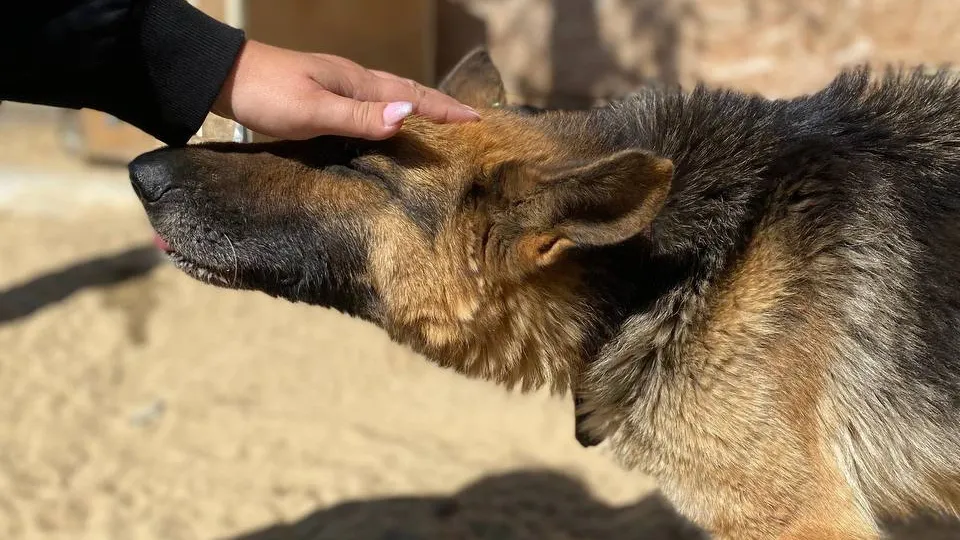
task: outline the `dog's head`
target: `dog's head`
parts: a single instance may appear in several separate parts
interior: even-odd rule
[[[672,162],[641,150],[603,151],[577,113],[506,106],[501,78],[484,50],[465,58],[442,83],[440,89],[481,111],[482,121],[444,126],[412,117],[392,139],[375,142],[325,136],[308,141],[253,144],[212,144],[163,149],[143,155],[130,165],[132,182],[154,226],[177,265],[192,276],[220,286],[259,290],[279,297],[326,306],[370,320],[435,361],[471,374],[529,388],[547,384],[562,390],[572,382],[594,308],[587,283],[596,254],[642,235],[664,202],[672,179]]]

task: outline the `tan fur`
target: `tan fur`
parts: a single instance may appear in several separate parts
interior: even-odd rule
[[[531,389],[546,385],[558,392],[568,391],[579,368],[574,364],[580,356],[577,348],[582,338],[582,323],[588,323],[590,317],[576,296],[576,268],[560,268],[531,278],[533,282],[520,284],[496,277],[478,247],[484,216],[463,214],[445,221],[433,242],[400,212],[377,217],[370,270],[373,283],[384,295],[386,328],[396,340],[410,344],[420,352],[466,374],[495,380],[507,385]],[[509,159],[540,163],[560,162],[566,155],[556,141],[521,124],[516,119],[495,111],[485,111],[485,122],[455,125],[437,125],[413,118],[397,139],[401,161],[406,153],[428,148],[435,150],[426,161],[421,153],[408,158],[419,166],[408,172],[407,181],[422,188],[446,195],[451,189],[451,185]],[[415,266],[405,262],[412,259],[421,262]]]
[[[484,170],[506,161],[521,160],[542,163],[558,162],[575,152],[553,136],[539,131],[529,123],[503,112],[492,110],[483,110],[484,120],[480,122],[457,124],[435,124],[419,117],[409,119],[395,141],[400,145],[399,158],[403,160],[405,151],[413,153],[410,159],[422,160],[424,149],[437,156],[444,166],[453,170],[457,175],[444,175],[431,171],[420,171],[428,173],[420,177],[422,181],[444,184],[453,180],[459,181],[466,177],[464,167],[476,167]]]
[[[387,314],[384,326],[395,340],[410,344],[418,351],[466,374],[498,381],[506,385],[531,389],[546,385],[559,392],[569,389],[578,366],[568,363],[580,357],[576,348],[582,337],[582,327],[574,321],[584,321],[583,307],[573,295],[575,283],[570,275],[555,274],[553,279],[543,275],[541,286],[519,286],[482,277],[482,261],[471,247],[477,234],[469,234],[469,224],[448,223],[431,246],[423,237],[423,233],[400,216],[380,219],[375,228],[375,256],[370,266],[375,286],[382,291]],[[405,262],[412,259],[422,263],[414,265]]]
[[[674,356],[686,359],[676,379],[660,381],[646,392],[659,393],[656,409],[637,410],[627,418],[612,416],[613,411],[595,410],[594,426],[620,424],[624,427],[613,433],[613,445],[627,465],[645,470],[659,478],[667,495],[688,515],[722,538],[753,539],[771,538],[780,530],[792,531],[782,538],[876,538],[877,526],[865,517],[831,455],[831,426],[814,414],[824,397],[824,364],[834,359],[830,333],[824,328],[822,314],[812,311],[803,315],[797,324],[786,328],[783,307],[792,294],[798,294],[795,283],[804,269],[797,267],[784,239],[771,232],[754,239],[741,265],[706,298],[704,319],[677,322],[674,331],[685,337],[660,336],[683,344]],[[652,439],[646,425],[658,426],[657,437]],[[630,340],[646,333],[631,336],[629,329],[623,339]],[[616,354],[617,347],[611,347],[606,354]]]

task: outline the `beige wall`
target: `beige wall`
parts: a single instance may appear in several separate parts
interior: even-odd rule
[[[245,5],[245,27],[250,37],[288,48],[341,55],[370,68],[387,70],[429,84],[434,79],[434,0],[246,0]]]
[[[527,101],[579,105],[594,96],[614,95],[650,79],[692,84],[699,80],[777,96],[787,96],[814,90],[827,82],[844,65],[863,62],[941,63],[960,59],[960,4],[955,0],[471,0],[448,0],[447,11],[466,13],[480,21],[494,57],[503,70],[511,93]]]

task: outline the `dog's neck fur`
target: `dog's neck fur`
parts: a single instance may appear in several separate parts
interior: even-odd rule
[[[650,90],[602,108],[580,113],[587,132],[609,152],[630,148],[641,148],[671,159],[676,167],[670,198],[652,225],[649,239],[640,238],[591,258],[591,292],[599,299],[600,323],[584,346],[584,370],[574,391],[578,417],[577,436],[583,445],[594,444],[613,430],[636,401],[642,398],[650,380],[665,370],[677,369],[691,325],[706,314],[706,296],[717,281],[730,270],[755,225],[757,210],[772,190],[763,170],[777,144],[772,130],[777,125],[779,107],[783,104],[734,93],[698,89],[689,94]],[[738,148],[731,148],[725,143],[747,132],[753,139]],[[629,340],[619,338],[629,332]]]

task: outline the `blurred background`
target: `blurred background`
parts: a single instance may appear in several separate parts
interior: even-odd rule
[[[294,305],[255,293],[225,291],[194,282],[165,263],[150,244],[151,231],[126,179],[125,162],[158,143],[106,115],[4,103],[0,108],[0,442],[0,538],[9,539],[459,539],[686,539],[696,535],[658,496],[652,480],[619,469],[602,448],[584,450],[574,441],[572,406],[567,398],[515,394],[435,368],[368,325],[323,309]],[[334,53],[432,85],[476,44],[488,45],[515,102],[578,107],[617,96],[652,80],[689,86],[700,81],[784,98],[818,89],[846,65],[858,63],[942,64],[960,57],[960,6],[953,0],[199,0],[194,3],[216,17],[246,29],[250,37],[281,46]],[[949,524],[918,523],[902,530],[900,538],[957,538],[960,530]],[[229,138],[232,127],[211,119],[198,138]]]

